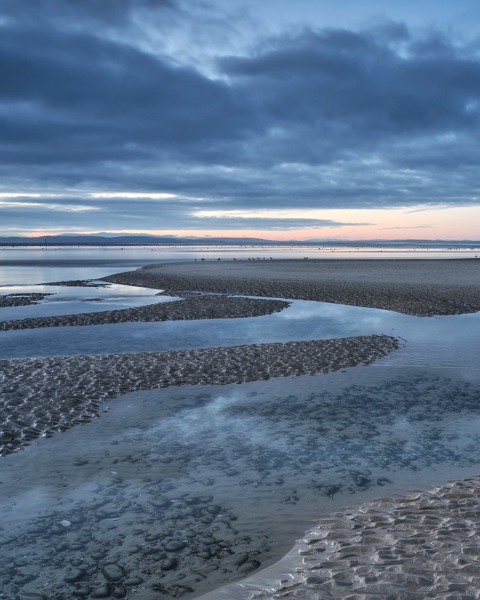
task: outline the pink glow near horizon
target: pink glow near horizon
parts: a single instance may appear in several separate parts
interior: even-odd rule
[[[20,235],[28,237],[56,235],[64,233],[92,234],[101,232],[123,234],[171,235],[175,236],[259,238],[274,241],[318,239],[360,240],[377,239],[391,240],[396,239],[425,239],[429,240],[442,239],[480,239],[480,206],[456,207],[385,210],[372,209],[356,210],[332,210],[323,212],[325,217],[340,222],[368,222],[372,225],[348,225],[337,227],[317,227],[285,230],[253,229],[194,229],[92,229],[50,230],[44,229],[13,232],[0,232],[0,235]],[[206,226],[209,219],[205,219]]]

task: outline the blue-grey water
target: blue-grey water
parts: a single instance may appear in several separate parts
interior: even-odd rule
[[[133,393],[107,403],[99,419],[34,444],[0,461],[2,542],[3,558],[18,571],[10,577],[19,588],[38,593],[72,594],[76,584],[65,584],[65,571],[88,563],[95,584],[101,582],[101,565],[114,561],[149,585],[162,585],[170,598],[184,585],[185,599],[243,577],[249,573],[231,561],[247,553],[244,565],[264,567],[280,559],[318,516],[373,496],[383,496],[480,472],[480,314],[427,318],[411,317],[388,311],[311,302],[297,301],[281,313],[249,319],[126,324],[0,332],[0,357],[159,350],[383,333],[403,337],[402,348],[374,364],[325,375],[287,378],[230,386],[189,386]],[[126,293],[115,286],[108,288],[57,288],[58,300],[47,299],[43,305],[64,315],[70,306],[92,307],[93,303],[81,301],[98,296],[100,306],[150,303],[152,291],[132,288]],[[174,570],[162,570],[159,546],[171,538],[183,540]],[[88,278],[89,266],[62,267],[62,277],[48,277],[48,281]],[[151,588],[139,586],[129,591],[129,598],[150,599]],[[17,265],[13,285],[25,285],[28,266]],[[19,317],[36,307],[18,307],[11,313]],[[206,559],[198,549],[204,544]],[[217,546],[204,543],[214,538]]]
[[[104,247],[62,247],[56,246],[34,247],[0,247],[0,286],[9,285],[43,283],[68,279],[86,279],[97,278],[154,263],[179,261],[248,259],[263,260],[286,258],[319,258],[328,259],[351,258],[378,258],[382,259],[395,258],[472,258],[479,254],[479,248],[444,248],[434,249],[406,248],[361,248],[349,247],[327,248],[320,247],[250,246],[208,246],[204,246]]]

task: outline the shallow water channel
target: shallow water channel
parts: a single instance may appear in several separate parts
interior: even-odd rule
[[[479,337],[480,314],[433,318],[416,318],[380,310],[296,301],[282,313],[250,319],[107,325],[64,329],[1,332],[2,357],[46,354],[125,352],[321,338],[377,333],[399,335],[406,341],[398,351],[367,367],[361,366],[332,374],[279,379],[238,385],[167,388],[129,394],[105,404],[99,419],[34,444],[0,461],[0,546],[0,580],[4,598],[27,598],[26,591],[47,598],[87,597],[190,598],[244,577],[279,560],[316,519],[336,509],[380,495],[388,495],[477,473],[480,465],[480,410]]]

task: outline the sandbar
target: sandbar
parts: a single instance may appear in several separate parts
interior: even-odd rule
[[[0,360],[0,385],[3,391],[0,401],[0,456],[11,453],[32,440],[50,436],[78,424],[87,422],[98,415],[100,402],[134,391],[165,387],[172,385],[225,384],[262,380],[272,377],[291,376],[333,371],[362,364],[366,365],[398,348],[398,341],[393,336],[373,335],[339,339],[250,345],[178,351],[90,356],[67,356]]]
[[[218,319],[256,317],[279,312],[290,305],[287,301],[250,298],[235,298],[223,295],[202,295],[190,295],[183,299],[166,303],[159,303],[138,307],[77,314],[27,318],[4,321],[0,321],[0,331],[52,327],[77,326],[97,325],[130,322],[154,322],[172,320]]]
[[[171,289],[180,294],[186,290],[278,298],[310,300],[385,309],[411,315],[425,316],[461,314],[480,311],[480,259],[464,259],[427,260],[419,259],[379,259],[363,260],[351,259],[325,260],[260,260],[202,261],[149,265],[134,271],[109,276],[103,279],[110,282],[162,289]]]

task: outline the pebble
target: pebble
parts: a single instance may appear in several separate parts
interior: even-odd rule
[[[185,543],[179,540],[172,540],[165,545],[165,550],[169,552],[176,552],[181,550],[185,548]]]
[[[115,585],[113,588],[112,592],[112,596],[115,598],[125,598],[127,594],[127,589],[125,586],[120,584],[121,585]]]
[[[167,571],[175,569],[178,563],[177,563],[176,559],[172,558],[168,558],[161,562],[161,568],[163,571]]]
[[[59,535],[67,533],[66,532],[66,527],[60,524],[55,524],[50,528],[50,532],[55,535]]]
[[[66,574],[64,578],[64,581],[68,583],[74,583],[80,581],[85,575],[85,571],[81,569],[73,569],[73,570]]]
[[[86,598],[91,595],[92,588],[89,586],[85,584],[79,584],[72,593],[74,597],[82,598]]]
[[[143,583],[143,579],[139,577],[132,577],[124,580],[124,585],[130,587],[139,585]]]
[[[204,536],[206,537],[201,537],[198,539],[199,543],[207,545],[211,545],[216,543],[216,539],[210,536]]]
[[[213,515],[220,513],[221,509],[221,507],[217,505],[211,505],[206,508],[207,512],[208,512]]]
[[[259,561],[255,560],[249,560],[243,564],[238,568],[238,572],[241,573],[248,573],[259,568],[261,564]]]
[[[126,574],[124,568],[117,564],[113,563],[104,566],[101,570],[104,576],[108,582],[115,582],[125,577]]]
[[[111,588],[110,584],[106,583],[98,587],[92,592],[91,597],[97,599],[103,598],[107,598],[111,596]]]

